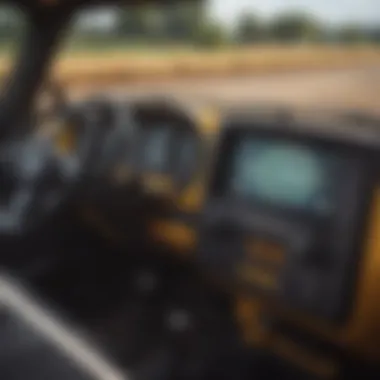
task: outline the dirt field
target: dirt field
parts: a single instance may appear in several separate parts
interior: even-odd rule
[[[114,97],[120,100],[135,97],[157,95],[171,96],[175,98],[205,103],[209,101],[226,106],[243,105],[255,106],[284,107],[292,109],[319,109],[323,112],[327,110],[341,110],[345,112],[361,111],[374,113],[380,116],[380,66],[360,68],[316,70],[286,73],[276,73],[261,75],[247,75],[243,77],[208,78],[168,80],[152,83],[136,83],[101,86],[91,85],[78,88],[72,88],[71,96],[77,98],[93,96],[97,93]]]
[[[333,47],[308,47],[304,46],[290,47],[279,46],[275,47],[264,46],[244,49],[240,48],[217,51],[203,51],[179,50],[131,51],[122,52],[119,50],[93,53],[65,53],[58,58],[53,69],[53,76],[65,85],[78,86],[93,84],[103,85],[140,82],[149,82],[166,79],[175,79],[197,77],[223,77],[235,75],[257,74],[332,68],[345,68],[380,65],[380,48],[366,47],[345,48]],[[7,65],[6,59],[0,59],[0,75],[6,71]]]
[[[158,54],[150,56],[114,53],[102,58],[97,56],[81,57],[67,57],[59,60],[54,70],[54,75],[61,81],[66,84],[76,83],[77,84],[93,82],[109,84],[113,83],[155,80],[190,77],[211,76],[215,77],[242,74],[256,74],[294,70],[345,67],[354,67],[371,64],[380,64],[380,49],[376,50],[369,48],[356,49],[316,48],[279,48],[262,48],[242,50],[234,50],[218,52],[191,52],[179,54]]]

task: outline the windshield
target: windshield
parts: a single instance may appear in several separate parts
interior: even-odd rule
[[[318,1],[311,1],[297,7],[269,5],[265,15],[250,6],[244,11],[239,4],[226,6],[227,0],[185,1],[167,5],[149,4],[131,7],[92,6],[77,12],[65,32],[65,37],[50,77],[78,96],[117,89],[123,93],[184,95],[194,98],[208,98],[229,104],[271,104],[294,107],[353,109],[380,113],[380,10],[374,6],[365,6],[369,18],[354,13],[332,20],[328,10],[321,13],[318,9]],[[27,20],[17,7],[10,5],[0,5],[0,70],[3,83],[14,63]],[[338,0],[342,9],[349,9],[350,0]]]
[[[242,8],[241,1],[213,0],[212,1],[178,2],[167,5],[159,4],[148,4],[132,7],[119,7],[105,6],[88,8],[77,14],[68,31],[64,47],[58,60],[54,72],[59,79],[77,94],[108,91],[116,89],[122,93],[139,94],[161,93],[216,100],[222,103],[243,105],[248,104],[283,105],[292,108],[310,108],[356,110],[380,112],[380,9],[373,4],[360,7],[360,12],[355,12],[350,0],[337,0],[344,12],[337,18],[330,9],[320,9],[319,1],[297,2],[298,6],[269,4],[264,12],[259,11],[260,5],[255,6],[256,2],[246,2],[246,9]]]

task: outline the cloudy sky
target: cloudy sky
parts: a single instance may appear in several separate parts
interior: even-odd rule
[[[217,18],[230,23],[241,13],[247,10],[251,10],[256,12],[264,17],[270,17],[283,10],[301,10],[315,14],[325,21],[333,23],[348,22],[357,22],[365,24],[380,24],[380,0],[209,0],[210,5],[210,9]]]

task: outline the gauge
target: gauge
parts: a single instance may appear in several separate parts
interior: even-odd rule
[[[176,165],[175,176],[176,174],[177,181],[183,185],[186,185],[192,178],[197,169],[197,166],[199,162],[199,142],[198,138],[194,132],[190,131],[183,131],[177,134],[176,145],[176,157],[175,161]]]
[[[157,125],[152,128],[148,128],[142,132],[143,136],[142,151],[142,162],[145,170],[156,172],[163,172],[167,171],[170,165],[170,150],[172,131],[167,125]]]

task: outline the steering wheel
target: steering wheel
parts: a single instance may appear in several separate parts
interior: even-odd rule
[[[46,95],[50,96],[55,106],[48,112],[44,111],[32,119],[47,122],[48,128],[37,127],[0,145],[0,178],[2,185],[0,192],[0,234],[15,235],[22,235],[39,226],[49,218],[74,192],[80,184],[87,171],[91,170],[91,165],[102,143],[103,129],[94,105],[90,101],[77,107],[69,107],[65,97],[51,86],[44,89]]]

